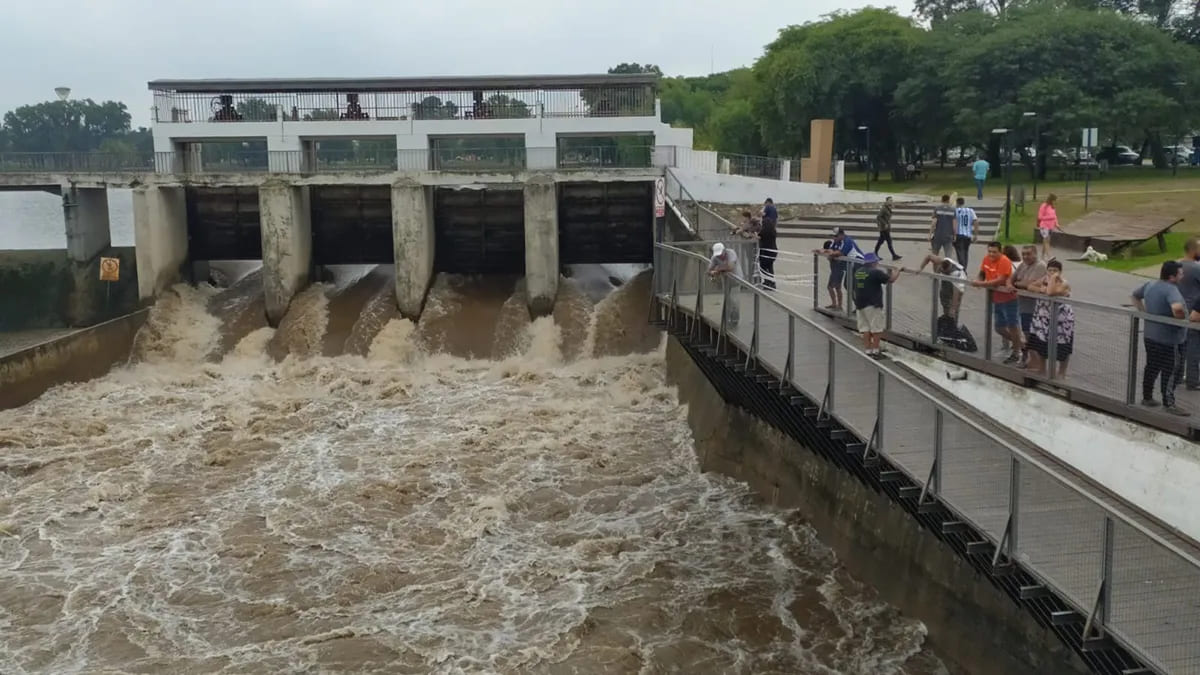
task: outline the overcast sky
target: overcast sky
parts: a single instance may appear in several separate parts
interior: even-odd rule
[[[0,47],[0,111],[54,98],[54,86],[70,86],[74,97],[126,101],[136,124],[148,124],[151,101],[145,82],[159,78],[345,77],[573,73],[601,72],[622,61],[657,63],[667,75],[697,75],[752,64],[781,27],[813,20],[832,11],[869,6],[892,6],[907,14],[912,0],[601,0],[593,2],[541,0],[182,0],[38,0],[31,2],[3,1]]]

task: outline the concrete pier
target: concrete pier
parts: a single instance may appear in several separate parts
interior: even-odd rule
[[[526,280],[529,312],[535,318],[550,314],[553,310],[558,287],[559,273],[559,244],[557,191],[553,176],[542,174],[532,174],[524,187],[525,258]]]
[[[159,292],[182,279],[181,271],[188,258],[187,208],[185,191],[183,187],[149,186],[136,188],[133,192],[133,209],[138,279],[138,294],[140,300],[152,299]]]
[[[419,318],[433,274],[435,254],[435,232],[431,189],[412,180],[394,184],[392,190],[393,243],[395,264],[395,293],[400,314],[412,320]]]
[[[312,234],[309,189],[285,183],[270,182],[260,186],[259,197],[263,268],[262,273],[265,305],[268,322],[276,327],[285,314],[293,296],[309,283],[312,260]]]
[[[88,262],[111,245],[111,236],[107,192],[107,188],[86,188],[73,186],[63,190],[63,204],[68,254],[71,260],[77,262]]]

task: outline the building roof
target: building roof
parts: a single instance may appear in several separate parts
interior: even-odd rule
[[[364,92],[475,90],[573,89],[608,86],[655,85],[660,77],[655,74],[584,74],[576,75],[444,76],[405,78],[313,78],[221,79],[153,80],[148,83],[149,90],[198,93],[231,93]]]

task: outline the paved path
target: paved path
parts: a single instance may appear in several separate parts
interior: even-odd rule
[[[1130,323],[1123,312],[1104,312],[1077,304],[1074,352],[1070,359],[1067,377],[1056,384],[1088,391],[1122,402],[1126,400],[1130,351]],[[1060,252],[1064,265],[1064,276],[1071,284],[1074,298],[1118,309],[1130,306],[1132,290],[1148,281],[1143,277],[1096,267],[1067,259],[1068,253]],[[906,275],[896,284],[893,294],[893,331],[927,342],[932,342],[934,279]],[[784,278],[780,294],[790,306],[812,308],[813,270],[810,252],[822,242],[805,240],[792,240],[782,244],[784,249],[801,255],[784,256],[776,266],[777,274]],[[972,333],[981,347],[977,356],[982,356],[986,331],[984,293],[969,288],[962,301],[960,320]],[[1182,385],[1176,389],[1177,402],[1195,416],[1191,423],[1200,427],[1200,392],[1188,391]],[[904,258],[900,264],[916,268],[927,251],[919,242],[902,242],[897,249]],[[1174,429],[1180,427],[1180,420],[1154,410],[1141,409],[1134,411],[1137,416],[1160,421],[1163,428]],[[1137,338],[1138,365],[1134,373],[1135,402],[1141,399],[1141,370],[1145,363],[1140,334]],[[987,249],[978,243],[971,251],[967,273],[973,277]],[[821,307],[830,303],[825,288],[829,264],[822,259],[818,289]],[[1005,356],[998,336],[994,336],[993,361],[1000,362]]]

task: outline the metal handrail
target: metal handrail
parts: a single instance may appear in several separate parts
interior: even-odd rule
[[[830,345],[831,363],[837,345],[859,356],[881,379],[889,378],[905,389],[905,395],[914,395],[934,409],[937,418],[935,433],[939,433],[948,419],[963,425],[1006,452],[1015,463],[1010,475],[1010,484],[1019,484],[1020,471],[1015,470],[1022,464],[1041,473],[1102,514],[1105,526],[1102,554],[1104,565],[1100,597],[1092,608],[1087,606],[1050,577],[1040,572],[1031,561],[1024,566],[1046,586],[1057,589],[1064,600],[1088,617],[1088,626],[1109,632],[1144,661],[1153,664],[1163,672],[1167,670],[1158,659],[1137,646],[1119,626],[1113,626],[1108,616],[1111,600],[1112,560],[1116,554],[1112,549],[1113,524],[1118,523],[1131,529],[1158,549],[1200,572],[1200,559],[1190,551],[1181,548],[1127,515],[1108,506],[1106,502],[1089,492],[1056,468],[941,402],[890,365],[863,357],[852,344],[813,320],[800,314],[778,299],[740,278],[727,277],[738,289],[750,292],[755,301],[753,344],[747,345],[732,331],[727,331],[724,306],[719,330],[724,340],[734,341],[754,352],[759,341],[759,308],[762,301],[772,303],[788,317],[790,336],[796,319],[818,333]],[[1014,539],[1006,541],[1008,534],[999,540],[967,510],[956,506],[942,494],[939,486],[932,492],[957,515],[996,543],[997,553],[1007,542],[1010,561],[1020,551]],[[668,258],[664,253],[692,260],[698,265],[706,265],[707,259],[693,252],[666,244],[658,244],[659,259]],[[1019,512],[1021,501],[1018,492],[1012,492],[1009,501],[1010,519]],[[665,295],[657,284],[656,290],[661,302],[665,296],[673,309],[682,308],[674,292]],[[776,372],[776,368],[753,353],[752,358],[780,377],[792,378],[792,374]],[[914,482],[930,487],[930,481],[898,465]],[[703,308],[703,284],[697,288],[697,308]],[[788,363],[791,364],[795,341],[788,342]],[[881,421],[883,401],[880,396],[877,405],[877,416]],[[696,318],[712,324],[712,320],[701,315]],[[837,418],[839,412],[836,407],[829,414]],[[889,450],[885,445],[880,452],[886,456]],[[727,298],[731,286],[725,285]],[[829,384],[834,381],[831,368]]]
[[[969,418],[950,408],[946,408],[938,400],[898,371],[882,361],[870,361],[869,365],[911,387],[918,396],[952,416],[959,421],[978,430],[990,439],[1004,446],[1019,458],[1043,470],[1048,474],[1071,487],[1096,505],[1118,517],[1124,522],[1138,529],[1177,554],[1187,559],[1200,569],[1200,557],[1195,557],[1164,540],[1160,536],[1136,522],[1117,512],[1111,511],[1103,501],[1075,485],[1070,478],[1063,476],[1054,468],[986,428],[979,426]],[[810,318],[799,313],[775,297],[743,279],[731,277],[738,284],[819,331],[836,344],[851,351],[857,351],[858,346],[833,333],[829,329]],[[659,244],[658,247],[686,256],[707,264],[709,260],[703,256],[669,244]]]

